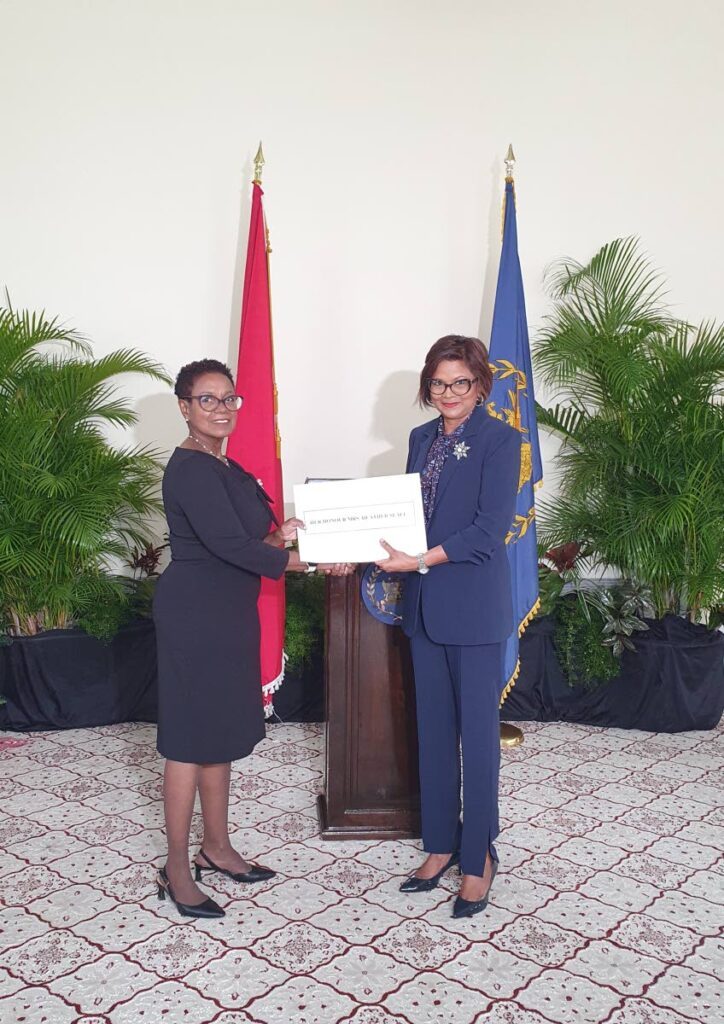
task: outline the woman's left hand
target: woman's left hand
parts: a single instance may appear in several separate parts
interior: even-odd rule
[[[283,544],[297,539],[297,528],[304,528],[304,522],[297,518],[290,518],[282,523],[278,528],[276,532],[281,543]]]
[[[325,575],[342,576],[349,575],[355,571],[356,565],[352,563],[318,563],[316,571]]]
[[[410,572],[418,570],[418,561],[416,557],[398,550],[394,548],[384,540],[380,540],[380,544],[389,554],[388,558],[377,560],[375,564],[379,567],[388,572]]]

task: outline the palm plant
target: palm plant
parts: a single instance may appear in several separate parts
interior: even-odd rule
[[[561,470],[560,495],[539,504],[539,535],[543,550],[572,541],[578,542],[591,568],[614,570],[627,579],[638,579],[650,587],[657,614],[684,614],[693,619],[722,603],[724,592],[724,327],[707,322],[696,327],[671,317],[663,302],[660,278],[640,252],[636,239],[618,239],[604,246],[586,266],[567,259],[554,266],[548,280],[554,304],[535,349],[536,374],[558,403],[549,410],[538,405],[538,423],[561,437],[562,445],[557,461]]]
[[[104,426],[113,425],[129,426],[137,420],[127,400],[120,396],[113,379],[124,373],[139,373],[168,382],[164,369],[135,350],[120,350],[98,359],[91,358],[91,348],[79,335],[42,314],[16,311],[8,306],[0,310],[0,625],[13,635],[31,635],[45,629],[64,628],[91,616],[98,607],[123,605],[129,598],[123,580],[112,573],[113,559],[127,559],[131,546],[144,547],[148,544],[148,516],[158,509],[159,466],[155,452],[146,448],[114,448],[104,436]]]

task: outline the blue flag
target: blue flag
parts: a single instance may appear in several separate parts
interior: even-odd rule
[[[522,434],[521,469],[515,516],[506,540],[511,576],[515,630],[506,642],[505,651],[502,702],[510,690],[519,672],[519,637],[539,608],[538,571],[534,491],[543,478],[536,418],[532,371],[522,276],[518,252],[515,194],[512,179],[506,177],[503,237],[489,352],[493,377],[493,387],[487,406],[489,413],[517,428]]]

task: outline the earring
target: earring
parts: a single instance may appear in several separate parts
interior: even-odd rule
[[[484,399],[482,395],[478,395],[477,399],[476,400],[476,406],[482,406],[484,403]]]

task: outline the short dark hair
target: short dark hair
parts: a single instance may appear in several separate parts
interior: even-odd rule
[[[227,377],[234,388],[235,384],[234,379],[229,367],[217,360],[208,358],[189,363],[181,368],[175,381],[174,392],[177,397],[185,398],[190,395],[197,379],[201,376],[208,373],[218,373]]]
[[[432,405],[429,387],[429,381],[439,364],[444,361],[462,361],[468,366],[473,377],[478,383],[483,400],[487,399],[492,389],[493,378],[486,347],[479,339],[460,335],[448,335],[437,340],[427,353],[424,365],[420,375],[420,382],[418,394],[418,401],[421,407],[428,407]]]

